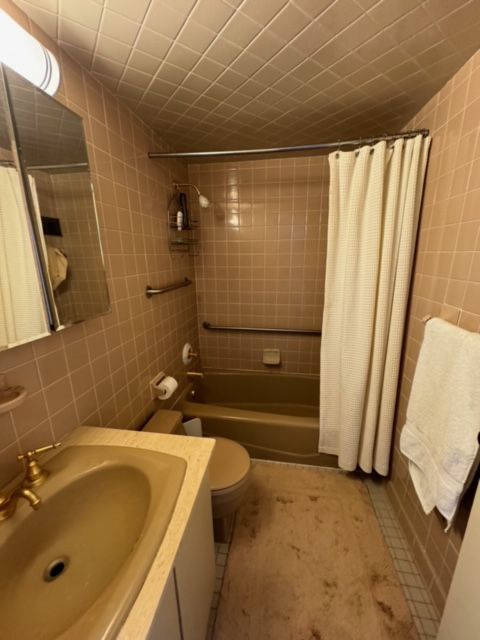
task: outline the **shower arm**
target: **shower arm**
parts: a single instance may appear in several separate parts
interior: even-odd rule
[[[189,183],[173,183],[175,188],[179,191],[179,188],[182,187],[186,186],[191,187],[196,191],[198,196],[200,197],[201,193],[196,185]]]

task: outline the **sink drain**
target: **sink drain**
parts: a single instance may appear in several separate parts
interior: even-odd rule
[[[49,582],[53,581],[60,577],[64,573],[67,568],[69,564],[69,557],[64,556],[54,560],[48,565],[44,571],[43,576],[44,581]]]

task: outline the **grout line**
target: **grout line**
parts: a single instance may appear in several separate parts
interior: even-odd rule
[[[439,620],[429,590],[425,584],[416,564],[412,553],[401,529],[384,487],[376,484],[370,479],[364,480],[383,536],[390,553],[420,640],[435,640],[438,630]]]
[[[215,554],[216,576],[215,586],[213,595],[208,624],[207,632],[205,640],[214,640],[214,635],[216,619],[222,589],[224,580],[225,572],[227,565],[235,523],[235,519],[234,519],[231,526],[227,543],[219,543],[215,542]]]

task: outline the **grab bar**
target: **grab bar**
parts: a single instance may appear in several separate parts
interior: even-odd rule
[[[191,282],[193,281],[186,277],[183,281],[174,283],[163,288],[155,289],[147,285],[145,292],[148,299],[155,295],[162,294],[177,289],[188,286],[193,283]]]
[[[210,331],[230,331],[253,332],[275,333],[298,334],[313,336],[321,336],[321,330],[296,329],[274,328],[263,328],[228,326],[217,326],[205,321],[202,324],[203,328]]]

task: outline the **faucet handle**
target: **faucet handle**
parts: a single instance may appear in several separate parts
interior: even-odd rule
[[[37,456],[43,453],[48,451],[59,447],[63,443],[59,442],[56,442],[49,445],[44,446],[39,448],[27,451],[23,454],[17,455],[17,460],[20,461],[25,460],[29,462],[33,460]]]
[[[48,471],[41,468],[36,458],[40,454],[59,447],[61,446],[61,442],[57,442],[35,449],[27,451],[23,454],[18,455],[17,458],[20,461],[24,461],[25,469],[25,477],[23,482],[24,486],[33,486],[42,484],[49,475]]]

